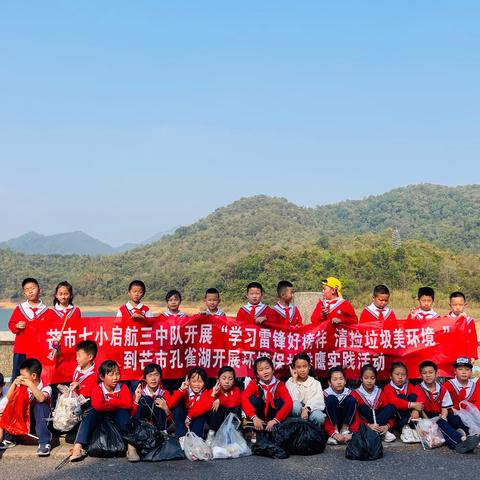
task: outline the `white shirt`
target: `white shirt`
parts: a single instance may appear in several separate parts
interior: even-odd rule
[[[322,387],[319,381],[310,376],[303,382],[293,383],[292,378],[289,378],[286,383],[287,388],[293,401],[300,401],[305,407],[309,407],[312,411],[319,410],[324,411],[325,405],[323,391]]]
[[[38,308],[35,312],[32,310],[32,307],[28,301],[26,301],[20,304],[20,308],[24,314],[29,320],[33,320],[35,316],[37,317],[40,315],[48,308],[42,301],[34,307],[33,308]]]

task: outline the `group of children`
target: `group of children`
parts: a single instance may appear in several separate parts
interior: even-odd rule
[[[469,428],[456,413],[461,401],[465,400],[480,408],[480,387],[472,378],[472,365],[469,358],[460,357],[454,365],[454,378],[441,385],[437,379],[437,367],[433,361],[423,361],[418,368],[423,382],[415,386],[408,381],[407,367],[401,362],[392,363],[389,383],[380,388],[375,367],[368,365],[362,366],[360,384],[356,389],[347,388],[347,379],[342,368],[334,367],[328,373],[328,387],[324,388],[312,374],[310,357],[304,352],[294,356],[290,369],[291,377],[285,382],[276,377],[272,360],[263,356],[256,359],[253,366],[254,378],[238,381],[233,368],[225,366],[219,370],[216,382],[212,387],[204,368],[194,367],[173,392],[166,389],[162,381],[162,369],[155,363],[145,366],[142,380],[136,387],[121,381],[120,365],[110,359],[96,366],[97,344],[87,339],[76,346],[77,367],[73,373],[70,389],[78,395],[82,410],[82,420],[78,427],[70,461],[84,459],[92,433],[104,416],[110,417],[122,433],[127,434],[134,419],[147,419],[163,431],[171,431],[182,443],[188,429],[211,442],[216,432],[229,413],[244,417],[246,424],[258,435],[268,434],[276,425],[291,416],[299,417],[325,429],[329,444],[348,443],[363,422],[387,442],[396,440],[393,430],[399,431],[403,442],[417,442],[418,438],[414,425],[419,418],[439,416],[438,425],[449,447],[461,453],[473,451],[480,441],[477,435],[469,435]],[[50,418],[52,387],[41,383],[42,364],[28,355],[29,342],[35,334],[34,321],[47,319],[47,315],[56,315],[65,321],[80,316],[80,311],[73,303],[73,288],[68,282],[61,282],[55,289],[53,307],[49,308],[40,300],[40,286],[34,278],[26,278],[22,284],[26,301],[14,309],[8,326],[16,336],[14,348],[12,382],[8,391],[0,390],[0,414],[7,401],[15,401],[15,390],[23,386],[28,390],[32,422],[39,440],[38,456],[49,456],[52,434],[46,419]],[[293,302],[293,285],[287,281],[280,281],[277,287],[278,301],[272,309],[263,302],[264,290],[259,282],[248,284],[246,293],[247,303],[237,311],[237,320],[266,326],[279,325],[301,326],[303,322],[300,312]],[[355,323],[359,321],[351,304],[342,297],[340,280],[330,276],[321,283],[323,296],[311,316],[311,323],[329,321],[334,325]],[[140,321],[153,316],[152,311],[141,302],[146,290],[143,281],[133,280],[128,287],[129,300],[117,312],[118,321],[132,318]],[[389,293],[387,286],[380,285],[374,288],[372,303],[361,312],[360,322],[395,320],[395,313],[388,307]],[[418,290],[419,307],[410,312],[409,319],[428,320],[439,315],[433,309],[434,291],[427,286]],[[167,310],[160,315],[166,317],[186,317],[180,309],[182,298],[180,291],[170,290],[166,296]],[[206,290],[204,315],[226,316],[219,307],[220,295],[216,288]],[[459,291],[450,295],[450,317],[467,318],[465,296]],[[0,429],[0,450],[15,445],[7,433]],[[138,453],[132,445],[128,445],[127,458],[131,461],[139,461]]]

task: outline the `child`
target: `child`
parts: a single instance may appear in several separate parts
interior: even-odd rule
[[[388,287],[384,285],[376,285],[373,291],[373,302],[363,310],[360,317],[360,323],[377,321],[382,323],[387,320],[392,321],[396,321],[396,317],[392,309],[387,306],[389,302],[390,294]]]
[[[83,446],[88,445],[92,433],[99,422],[106,416],[110,416],[123,435],[128,434],[130,422],[130,411],[132,407],[132,397],[128,388],[125,384],[120,384],[120,377],[121,377],[119,365],[114,361],[110,360],[105,360],[100,366],[98,370],[98,375],[101,383],[97,384],[91,391],[91,409],[88,415],[85,415],[80,425],[76,440],[75,441]],[[139,461],[139,457],[135,449],[132,445],[128,445],[127,454],[128,461]],[[83,455],[73,461],[79,460],[86,455]]]
[[[453,404],[451,396],[445,385],[440,385],[437,380],[437,374],[438,368],[436,364],[429,360],[421,362],[419,369],[423,382],[415,387],[417,397],[424,405],[424,411],[427,417],[432,418],[438,416],[437,424],[443,435],[446,443],[450,449],[454,449],[459,453],[468,453],[474,450],[478,444],[480,439],[478,436],[471,436],[467,437],[458,432],[455,427],[448,422],[448,410],[452,408]]]
[[[205,387],[208,380],[206,371],[200,367],[195,367],[189,371],[180,388],[173,393],[167,406],[173,411],[173,419],[175,426],[175,435],[183,446],[184,437],[189,429],[202,438],[204,437],[204,430],[207,417],[206,412],[193,418],[190,415],[191,410],[197,403],[206,401],[208,393]]]
[[[168,404],[172,402],[170,393],[162,388],[162,370],[159,364],[151,363],[144,368],[143,375],[144,381],[140,383],[135,391],[134,403],[132,411],[132,415],[139,419],[146,419],[157,426],[161,431],[166,431],[166,426],[167,418],[171,413]]]
[[[142,319],[153,317],[153,315],[148,306],[144,305],[141,301],[146,292],[146,288],[144,282],[140,280],[134,280],[129,284],[128,291],[129,301],[118,309],[116,316],[127,319],[132,318],[135,320],[144,320]]]
[[[448,315],[449,317],[461,320],[461,319],[465,319],[466,323],[466,327],[465,350],[472,359],[478,358],[477,346],[478,348],[478,343],[477,334],[475,326],[475,320],[467,315],[466,310],[467,305],[465,296],[461,291],[456,291],[450,294],[450,298],[449,305],[451,310]]]
[[[219,308],[220,301],[220,295],[219,291],[215,288],[208,288],[206,291],[204,301],[207,309],[200,313],[205,315],[218,316],[226,317],[225,313]]]
[[[274,426],[283,421],[290,415],[293,405],[292,399],[284,383],[274,376],[274,368],[272,360],[267,357],[259,357],[254,362],[253,369],[256,379],[252,379],[242,394],[242,408],[248,419],[252,419],[254,428],[258,432],[272,432]]]
[[[229,366],[225,366],[219,369],[216,385],[200,401],[195,403],[188,413],[190,419],[196,418],[203,414],[208,412],[207,422],[209,427],[209,431],[207,437],[207,443],[211,443],[215,434],[229,413],[234,413],[241,420],[241,405],[242,395],[240,390],[236,383],[236,379],[235,370]]]
[[[388,403],[387,397],[376,384],[378,375],[377,370],[374,366],[368,364],[361,368],[361,386],[352,392],[352,397],[355,398],[358,404],[358,413],[361,421],[367,424],[369,428],[381,435],[385,442],[394,442],[396,439],[395,435],[388,430],[393,427],[395,414],[395,407]]]
[[[264,292],[263,286],[257,282],[252,282],[247,285],[247,289],[246,297],[248,302],[238,310],[236,317],[237,321],[241,321],[247,323],[253,323],[260,325],[268,320],[273,322],[274,316],[272,309],[268,306],[262,303]]]
[[[423,409],[423,403],[417,401],[417,395],[414,387],[408,381],[408,371],[406,365],[401,362],[393,362],[390,369],[390,383],[385,386],[383,390],[387,398],[388,403],[392,404],[396,408],[395,425],[401,432],[401,440],[405,443],[418,443],[420,440],[415,429],[410,427],[409,422],[419,419],[419,414]]]
[[[36,343],[36,331],[32,327],[32,322],[47,319],[49,309],[39,298],[41,292],[38,281],[33,278],[25,278],[22,283],[22,288],[26,301],[17,306],[13,311],[8,324],[9,329],[16,335],[15,339],[14,348],[12,379],[18,378],[19,372],[19,368],[21,363],[26,360],[29,349],[31,345]]]
[[[183,318],[188,316],[179,309],[182,301],[181,293],[177,290],[170,290],[166,295],[165,299],[167,306],[167,311],[163,312],[162,315],[164,317],[172,317]]]
[[[303,325],[302,317],[297,307],[292,303],[293,297],[293,286],[291,282],[283,280],[279,282],[277,286],[277,291],[278,301],[273,309],[274,313],[274,322],[277,324],[282,324],[295,327]]]
[[[325,408],[324,396],[322,387],[319,381],[309,375],[311,368],[311,360],[309,355],[305,353],[299,353],[294,356],[290,367],[291,377],[287,380],[286,385],[293,402],[293,406],[291,416],[300,417],[304,420],[308,420],[321,427],[325,420],[325,414],[323,411]]]
[[[322,281],[322,288],[323,298],[318,303],[311,317],[311,323],[318,323],[327,320],[334,325],[345,324],[353,324],[358,323],[358,318],[352,305],[346,300],[342,298],[341,290],[342,286],[341,282],[336,277],[329,277]]]
[[[346,378],[344,370],[338,366],[331,368],[328,372],[328,379],[329,387],[324,390],[325,403],[326,409],[325,430],[328,436],[327,444],[336,445],[339,443],[346,443],[352,439],[352,432],[358,430],[358,421],[356,417],[357,402],[351,395],[351,390],[346,387]]]
[[[57,314],[61,318],[65,320],[74,319],[78,319],[82,316],[79,308],[73,305],[73,297],[74,299],[73,289],[72,285],[66,281],[59,283],[56,288],[54,297],[53,302],[53,312]]]
[[[435,318],[439,316],[432,308],[434,300],[434,290],[430,287],[420,287],[417,296],[419,304],[419,307],[411,309],[408,318],[410,320],[429,320]]]
[[[7,396],[9,402],[13,401],[14,393],[17,388],[27,388],[30,405],[30,417],[35,426],[35,432],[38,437],[38,442],[37,455],[41,457],[50,455],[52,435],[48,428],[48,420],[51,416],[50,407],[50,400],[52,393],[51,387],[43,384],[41,380],[42,366],[40,362],[34,358],[30,358],[21,363],[19,367],[20,375],[15,378],[8,391]],[[3,438],[0,439],[0,444],[3,444]],[[3,432],[0,431],[1,437],[3,437]]]

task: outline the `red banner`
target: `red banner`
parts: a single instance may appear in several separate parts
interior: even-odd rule
[[[60,342],[60,354],[54,361],[48,360],[48,353],[60,333],[62,320],[51,322],[38,322],[36,326],[38,342],[27,355],[39,358],[44,366],[44,380],[53,383],[70,382],[75,366],[75,344],[87,339],[96,341],[99,348],[96,365],[109,358],[121,364],[122,379],[139,379],[145,366],[152,362],[160,364],[166,378],[181,378],[194,366],[204,367],[210,376],[215,377],[219,368],[225,365],[234,367],[239,377],[251,376],[253,361],[259,355],[267,355],[273,359],[276,370],[288,372],[287,366],[296,352],[308,352],[318,376],[325,376],[328,369],[334,366],[343,366],[349,378],[358,378],[360,368],[368,362],[376,366],[382,379],[387,378],[391,362],[401,360],[408,366],[410,377],[418,377],[418,365],[422,360],[431,359],[439,365],[439,376],[452,376],[452,364],[458,356],[477,357],[475,323],[443,317],[425,321],[403,320],[382,324],[375,322],[336,327],[326,323],[292,328],[281,326],[268,328],[238,322],[232,317],[225,318],[196,315],[182,319],[157,317],[140,321],[101,317],[90,317],[69,321]]]

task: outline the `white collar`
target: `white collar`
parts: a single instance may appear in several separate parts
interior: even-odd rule
[[[137,306],[132,305],[130,301],[129,300],[126,304],[127,309],[132,311],[135,310],[141,310],[143,307],[143,303],[140,302]]]
[[[70,310],[74,308],[73,305],[69,304],[67,307],[63,307],[58,303],[57,302],[54,306],[55,309],[60,312],[64,312],[68,310]]]
[[[259,385],[267,387],[275,385],[278,381],[278,380],[274,375],[269,383],[266,383],[259,379],[258,382]]]
[[[404,387],[398,387],[397,384],[396,386],[392,380],[390,382],[391,387],[397,392],[401,392],[408,389],[408,378],[403,386]]]
[[[104,397],[107,397],[116,394],[120,391],[121,387],[121,385],[120,383],[116,385],[115,389],[112,391],[108,391],[105,386],[103,382],[100,384]]]

